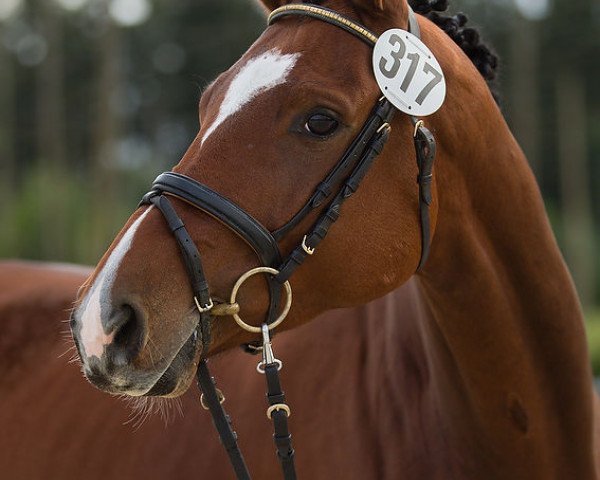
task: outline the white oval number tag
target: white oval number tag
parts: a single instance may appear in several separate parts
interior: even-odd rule
[[[389,101],[401,111],[414,116],[427,116],[437,111],[443,104],[446,94],[446,83],[441,67],[433,54],[421,40],[412,34],[402,29],[390,29],[383,33],[379,38],[374,48],[373,57],[373,67],[376,80],[382,92]]]

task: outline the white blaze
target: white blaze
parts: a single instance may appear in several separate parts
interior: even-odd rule
[[[106,263],[96,279],[80,308],[84,312],[81,316],[81,329],[80,334],[81,346],[85,355],[89,357],[94,356],[101,358],[105,345],[112,343],[114,332],[108,335],[104,331],[101,321],[101,315],[102,309],[111,309],[110,292],[121,262],[125,255],[129,251],[136,231],[143,220],[152,207],[150,207],[130,226],[110,255]]]
[[[273,49],[249,60],[240,70],[230,84],[219,110],[217,117],[202,137],[202,144],[211,133],[229,117],[238,111],[258,95],[284,82],[301,54],[283,54],[277,49]]]

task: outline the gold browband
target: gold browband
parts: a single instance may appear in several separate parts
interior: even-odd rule
[[[319,7],[311,5],[299,4],[290,4],[278,8],[271,12],[268,18],[268,25],[272,24],[279,17],[292,14],[298,14],[320,19],[324,21],[338,26],[348,31],[367,43],[372,46],[377,42],[378,37],[366,28],[350,20],[336,12],[323,7]]]

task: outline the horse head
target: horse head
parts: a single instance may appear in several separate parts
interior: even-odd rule
[[[174,171],[205,186],[238,206],[274,237],[282,259],[303,244],[308,257],[289,279],[294,297],[291,311],[278,330],[296,327],[329,309],[364,304],[398,287],[415,273],[423,252],[413,128],[409,115],[398,113],[385,125],[387,145],[374,161],[355,195],[338,210],[339,217],[322,243],[312,251],[304,236],[323,214],[356,165],[351,163],[343,176],[324,186],[324,182],[372,116],[381,94],[371,67],[372,47],[340,29],[314,19],[283,16],[267,28],[241,59],[206,88],[199,103],[200,130]],[[87,378],[98,387],[116,394],[177,396],[188,388],[201,355],[209,355],[259,339],[257,335],[239,328],[229,315],[212,317],[210,342],[204,352],[196,334],[200,315],[180,249],[157,203],[143,203],[123,228],[80,293],[79,304],[72,317],[72,328]],[[171,194],[166,196],[201,255],[203,272],[215,305],[227,302],[237,278],[255,267],[265,266],[246,238],[213,213],[197,209],[184,195]],[[405,0],[328,1],[326,6],[378,34],[390,28],[408,29],[408,6]],[[247,325],[260,326],[274,303],[284,302],[285,291],[274,302],[269,275],[254,275],[242,285],[236,297],[236,306]],[[459,57],[442,33],[428,27],[422,36],[445,68]],[[318,192],[327,198],[314,203],[297,222],[289,223]],[[430,208],[432,235],[436,224],[437,204],[434,181]],[[445,108],[428,120],[428,128],[435,129]],[[263,1],[270,11],[288,2]]]

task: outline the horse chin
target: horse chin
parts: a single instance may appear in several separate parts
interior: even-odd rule
[[[198,341],[198,336],[195,331],[182,346],[168,367],[156,382],[143,396],[157,396],[169,398],[177,397],[183,394],[190,386],[195,376],[201,352],[201,342]]]

